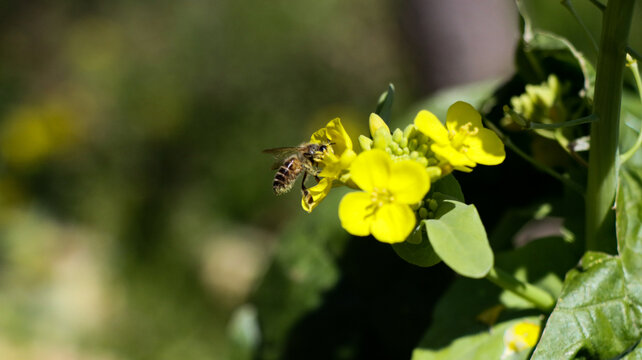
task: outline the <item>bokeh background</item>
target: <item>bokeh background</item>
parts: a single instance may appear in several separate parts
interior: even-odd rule
[[[340,117],[353,138],[367,130],[367,117],[390,82],[397,86],[393,126],[411,121],[413,105],[447,87],[487,79],[505,79],[513,72],[513,54],[519,34],[519,20],[512,0],[407,1],[377,0],[232,1],[228,0],[154,1],[94,0],[29,1],[7,0],[0,2],[0,358],[33,360],[198,359],[244,358],[238,343],[247,334],[234,338],[234,331],[255,311],[242,306],[255,299],[279,299],[282,289],[261,286],[284,235],[300,222],[338,223],[332,201],[322,205],[331,216],[302,213],[298,191],[276,199],[271,192],[271,157],[260,153],[265,148],[297,145],[332,118]],[[411,268],[373,240],[356,239],[388,257],[384,265]],[[407,352],[417,338],[409,337],[398,353]],[[479,207],[483,217],[491,216],[494,209]],[[346,352],[343,358],[356,358],[360,355]],[[355,301],[355,307],[372,305]]]

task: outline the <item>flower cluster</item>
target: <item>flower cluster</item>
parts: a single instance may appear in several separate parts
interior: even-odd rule
[[[464,102],[456,102],[448,110],[445,126],[435,115],[426,110],[420,111],[412,123],[403,130],[399,129],[392,131],[378,115],[372,114],[369,119],[370,137],[361,135],[358,140],[363,151],[357,155],[353,148],[352,141],[338,119],[333,120],[325,127],[312,134],[311,142],[330,144],[327,151],[318,165],[321,170],[319,183],[308,189],[313,201],[308,203],[302,199],[303,209],[310,212],[323,200],[334,186],[345,185],[361,191],[349,193],[340,201],[339,216],[342,226],[351,234],[359,236],[373,235],[377,240],[388,243],[402,242],[414,231],[418,219],[431,217],[436,207],[435,201],[426,198],[432,183],[455,170],[470,172],[477,164],[494,165],[501,163],[505,157],[504,145],[495,133],[483,127],[481,116],[471,105]]]

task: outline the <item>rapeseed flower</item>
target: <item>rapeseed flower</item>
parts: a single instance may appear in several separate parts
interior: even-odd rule
[[[504,344],[504,352],[502,356],[502,359],[510,356],[515,353],[534,347],[536,345],[539,338],[541,328],[540,325],[525,321],[521,321],[505,331],[503,340]]]
[[[395,243],[404,241],[416,226],[416,216],[410,205],[420,203],[430,188],[430,179],[424,167],[417,162],[412,160],[393,161],[388,153],[379,149],[373,149],[362,153],[354,160],[350,168],[351,179],[363,191],[350,193],[344,196],[339,205],[339,216],[342,226],[351,234],[359,236],[365,236],[372,234],[377,240],[388,243]]]
[[[414,121],[415,127],[430,138],[434,142],[430,145],[430,149],[439,160],[443,174],[448,174],[454,169],[469,172],[478,164],[489,165],[497,165],[505,160],[505,150],[502,142],[494,132],[483,127],[480,114],[468,103],[460,101],[454,104],[448,109],[445,127],[435,115],[426,110],[420,111]]]
[[[321,170],[318,176],[323,178],[314,186],[308,189],[313,200],[312,204],[308,204],[302,197],[302,206],[305,211],[310,212],[324,199],[332,188],[333,182],[346,172],[352,162],[357,157],[356,153],[353,149],[352,141],[342,125],[339,118],[335,118],[328,123],[325,127],[315,132],[311,137],[310,142],[314,143],[329,144],[327,150],[322,159],[318,162]]]

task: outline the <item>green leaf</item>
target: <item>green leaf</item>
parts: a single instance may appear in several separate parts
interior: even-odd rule
[[[464,195],[462,191],[459,183],[456,179],[453,174],[449,174],[439,180],[431,186],[431,191],[434,193],[438,192],[447,195],[460,202],[464,202]]]
[[[528,359],[531,349],[526,349],[511,356],[501,356],[505,353],[504,335],[507,330],[518,323],[523,322],[528,322],[540,325],[540,318],[535,316],[531,316],[503,322],[496,325],[487,330],[461,337],[452,342],[448,347],[442,349],[436,350],[418,348],[413,351],[412,360],[443,360],[466,359],[474,360],[499,359],[513,360],[524,359]]]
[[[478,213],[474,205],[467,205],[461,202],[450,200],[436,194],[434,198],[440,202],[435,214],[435,219],[423,220],[431,244],[439,257],[456,272],[466,277],[483,278],[493,266],[493,253],[489,245],[485,230]]]
[[[624,271],[627,287],[631,295],[638,304],[642,304],[642,202],[640,202],[642,194],[642,169],[636,167],[624,166],[620,171],[618,191],[616,199],[616,228],[618,243],[618,247]]]
[[[595,52],[592,45],[579,25],[566,9],[558,2],[537,1],[529,0],[517,0],[518,10],[524,19],[524,26],[522,38],[524,43],[519,46],[526,58],[521,58],[519,52],[517,57],[519,72],[531,83],[543,82],[551,69],[545,69],[544,60],[548,57],[579,67],[584,77],[583,88],[589,100],[593,98],[595,78]],[[590,23],[599,30],[599,18],[590,18]],[[531,74],[535,74],[537,79],[529,78]],[[555,11],[556,16],[551,17],[551,11]],[[594,15],[600,15],[596,11]],[[529,66],[524,66],[527,62]]]
[[[377,114],[387,123],[389,123],[391,115],[391,110],[394,99],[395,88],[393,84],[391,83],[388,88],[387,91],[382,94],[379,99],[375,112]]]
[[[565,281],[564,287],[554,311],[550,316],[540,342],[535,351],[532,359],[571,359],[580,358],[611,359],[627,353],[637,344],[642,334],[642,307],[636,300],[640,294],[634,294],[628,286],[624,268],[619,257],[613,257],[605,254],[587,253],[582,260],[583,269],[570,271]]]
[[[477,334],[488,334],[489,327],[478,320],[479,314],[501,303],[505,308],[499,317],[500,322],[521,318],[526,315],[538,314],[530,303],[526,307],[523,300],[508,296],[502,289],[487,281],[465,278],[458,278],[439,301],[433,312],[433,321],[416,349],[416,353],[441,353],[445,348],[457,345],[457,339]],[[574,245],[566,242],[561,237],[545,238],[532,241],[519,249],[496,254],[496,266],[510,273],[518,279],[536,285],[556,296],[560,293],[563,275],[577,263],[578,255],[575,254]],[[451,359],[466,359],[467,357],[453,351]],[[460,347],[460,351],[466,351],[465,347]]]
[[[441,260],[434,250],[430,242],[422,229],[423,227],[419,226],[410,236],[405,242],[394,244],[392,246],[397,255],[409,263],[423,267],[430,267],[440,262]]]

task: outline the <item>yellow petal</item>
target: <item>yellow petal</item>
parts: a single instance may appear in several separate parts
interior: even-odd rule
[[[430,188],[430,180],[425,168],[414,160],[404,160],[402,161],[393,162],[391,169],[391,175],[388,188],[394,197],[394,201],[398,203],[409,204],[415,204],[422,200]]]
[[[442,146],[438,144],[432,144],[431,149],[438,157],[445,160],[449,163],[454,167],[465,166],[474,167],[475,163],[465,155],[449,145],[445,146]]]
[[[488,129],[480,129],[479,133],[474,136],[470,136],[465,140],[464,144],[468,146],[466,154],[469,158],[477,163],[485,165],[496,165],[502,163],[506,157],[504,145],[497,135],[492,131]]]
[[[310,212],[317,206],[319,205],[321,201],[325,198],[332,188],[332,179],[323,178],[318,184],[312,187],[307,189],[312,199],[312,203],[308,203],[304,195],[301,202],[302,206],[305,211]]]
[[[322,169],[318,176],[326,178],[326,177],[330,178],[334,178],[338,177],[342,169],[341,164],[340,158],[336,155],[332,153],[328,152],[324,156],[320,163],[322,165]]]
[[[370,207],[372,204],[372,200],[371,195],[365,192],[352,192],[345,195],[342,199],[339,205],[339,217],[343,228],[350,234],[360,236],[366,236],[370,234],[370,227],[373,220],[372,210]]]
[[[392,161],[389,154],[382,150],[377,149],[363,152],[356,157],[350,168],[351,178],[361,189],[370,192],[376,188],[381,189],[387,188],[390,176]]]
[[[448,134],[447,130],[444,126],[434,114],[426,110],[421,110],[414,119],[414,123],[417,129],[429,137],[434,141],[439,144],[445,144],[449,143]]]
[[[329,142],[333,143],[332,148],[334,149],[334,153],[339,155],[343,154],[347,150],[353,148],[352,142],[349,136],[342,125],[340,120],[341,119],[337,118],[332,120],[326,125],[327,133],[327,137]]]
[[[409,205],[393,203],[389,203],[382,206],[375,212],[374,219],[371,224],[371,233],[378,241],[389,243],[394,243],[403,242],[410,234],[414,228],[416,223],[415,215]]]
[[[382,118],[378,115],[372,112],[369,118],[369,127],[371,135],[374,139],[375,134],[378,129],[382,127],[385,128],[388,133],[390,133],[389,127],[386,124]]]
[[[472,123],[472,128],[477,128],[482,129],[483,127],[481,119],[481,116],[473,106],[463,101],[459,101],[450,106],[447,113],[446,127],[449,130],[457,131],[462,126],[468,123]]]
[[[320,129],[313,133],[310,139],[311,144],[312,143],[325,143],[329,142],[327,135],[327,131],[325,127]]]

